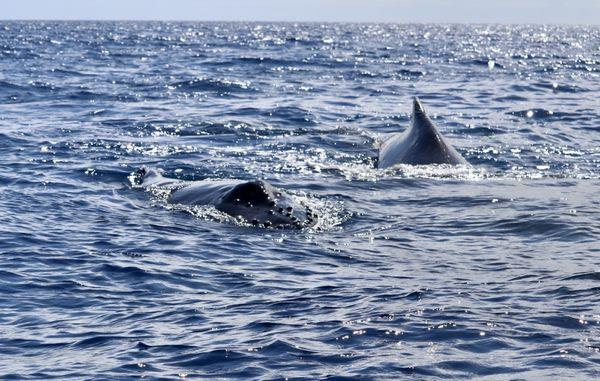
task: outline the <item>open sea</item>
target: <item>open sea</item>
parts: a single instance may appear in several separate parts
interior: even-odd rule
[[[83,380],[176,379],[344,380],[439,379],[513,380],[600,379],[600,26],[388,24],[109,22],[0,22],[0,30],[0,378],[8,380],[79,379]],[[163,170],[166,176],[184,179],[263,179],[309,202],[323,219],[320,228],[295,231],[258,228],[219,218],[210,208],[185,208],[167,204],[162,197],[133,185],[131,174],[142,166]],[[412,96],[419,96],[435,124],[474,168],[432,166],[376,170],[377,140],[409,126]]]

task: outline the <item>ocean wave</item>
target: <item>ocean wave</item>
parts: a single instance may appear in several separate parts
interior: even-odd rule
[[[0,149],[0,253],[0,368],[6,378],[23,379],[135,379],[207,378],[280,379],[595,378],[599,348],[597,250],[600,167],[597,98],[599,28],[591,26],[173,22],[0,21]],[[143,166],[163,169],[168,176],[184,180],[221,179],[266,179],[319,212],[320,227],[293,231],[253,227],[208,207],[182,207],[165,202],[169,192],[147,191],[131,184],[132,173]],[[471,166],[400,166],[385,170],[377,169],[377,140],[385,134],[403,132],[410,124],[410,102],[415,95],[422,99],[432,120]]]

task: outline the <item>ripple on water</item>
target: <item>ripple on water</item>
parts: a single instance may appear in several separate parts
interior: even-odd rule
[[[0,21],[0,216],[0,372],[8,379],[90,379],[100,374],[107,379],[235,378],[240,379],[431,379],[448,378],[597,379],[600,362],[598,276],[600,145],[598,134],[598,45],[600,30],[596,26],[363,24]],[[131,174],[144,165],[181,179],[265,179],[317,210],[323,224],[317,229],[282,231],[251,227],[211,208],[168,205],[166,192],[132,187]],[[404,131],[410,122],[411,97],[420,96],[434,122],[472,166],[400,166],[382,171],[376,168],[377,142],[385,134]]]

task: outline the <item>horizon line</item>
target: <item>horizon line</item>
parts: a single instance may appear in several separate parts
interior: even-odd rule
[[[0,22],[170,22],[193,23],[199,23],[203,22],[210,23],[257,23],[304,24],[368,24],[413,25],[504,25],[509,26],[514,25],[525,26],[529,25],[544,26],[587,26],[600,27],[600,23],[596,24],[562,22],[560,23],[552,22],[548,23],[532,22],[509,22],[505,23],[499,22],[458,22],[454,21],[450,22],[430,21],[334,21],[312,20],[239,20],[224,19],[220,20],[216,19],[137,19],[107,19],[69,18],[65,19],[51,18],[47,19],[27,18],[19,18],[9,19],[0,19]]]

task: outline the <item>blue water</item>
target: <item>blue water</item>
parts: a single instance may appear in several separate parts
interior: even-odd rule
[[[212,379],[513,379],[600,378],[600,27],[456,25],[78,22],[0,22],[0,374],[6,379]],[[208,208],[179,208],[131,184],[131,174],[143,165],[164,170],[168,176],[190,180],[210,178],[264,179],[312,203],[324,222],[318,230],[286,231],[250,227],[220,219]],[[411,98],[418,95],[438,127],[474,168],[406,167],[383,171],[374,168],[378,139],[408,126]]]

